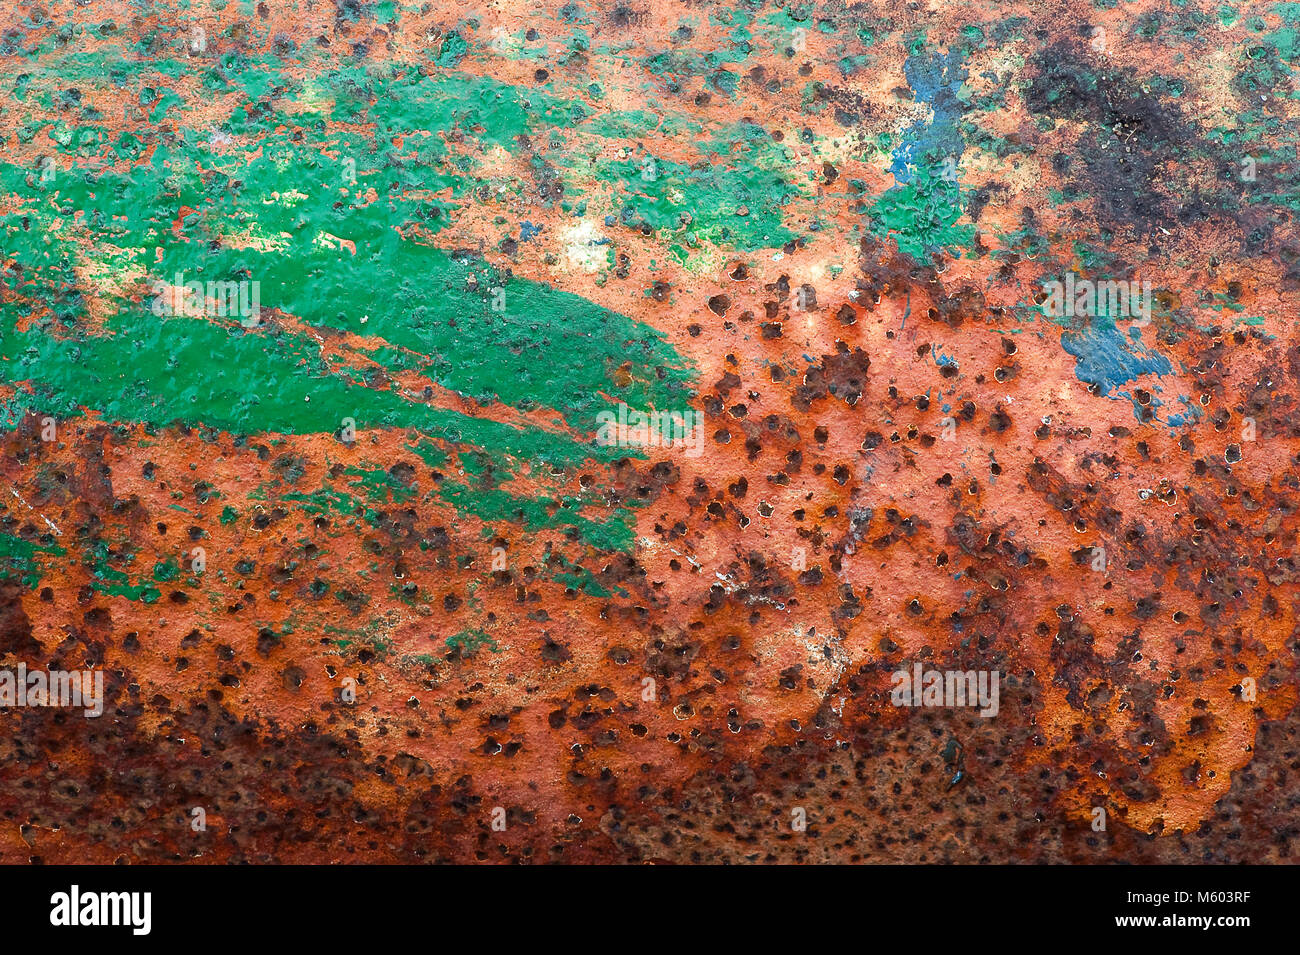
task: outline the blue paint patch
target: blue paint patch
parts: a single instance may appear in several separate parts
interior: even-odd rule
[[[960,129],[960,122],[965,107],[955,94],[967,78],[967,70],[961,66],[959,51],[953,51],[945,55],[937,50],[927,54],[909,56],[904,65],[905,75],[917,102],[930,106],[934,116],[915,123],[903,132],[901,145],[892,153],[891,171],[899,184],[912,183],[916,167],[942,161],[948,157],[956,164],[965,149]]]
[[[1204,416],[1203,410],[1199,405],[1186,395],[1180,395],[1179,400],[1185,410],[1176,414],[1170,414],[1167,420],[1168,426],[1172,429],[1194,424],[1200,422]]]
[[[1139,329],[1133,328],[1127,340],[1121,330],[1113,325],[1103,326],[1092,324],[1076,330],[1063,332],[1061,342],[1065,351],[1077,359],[1075,374],[1080,381],[1096,385],[1103,396],[1124,397],[1134,401],[1137,416],[1137,403],[1128,392],[1119,387],[1145,375],[1163,376],[1172,372],[1172,365],[1166,357],[1142,345]]]
[[[937,250],[959,250],[974,240],[974,225],[955,225],[964,212],[963,192],[959,183],[958,166],[965,147],[960,123],[966,107],[958,95],[967,76],[960,51],[916,50],[906,60],[903,68],[917,103],[930,107],[928,113],[904,130],[890,162],[895,184],[877,198],[873,211],[873,230],[882,238],[893,238],[902,252],[921,262]]]
[[[936,366],[942,367],[947,366],[957,367],[958,363],[954,358],[939,351],[937,345],[931,344],[931,354]]]

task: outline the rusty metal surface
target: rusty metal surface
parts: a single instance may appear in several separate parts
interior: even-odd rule
[[[416,4],[347,2],[23,5],[0,16],[0,667],[103,672],[104,715],[35,705],[0,708],[0,861],[1290,862],[1297,831],[1296,475],[1297,136],[1300,15],[1291,4],[840,3]],[[998,709],[895,706],[890,675],[916,666],[1000,674]],[[698,445],[610,447],[597,416],[621,405],[701,414]],[[1051,289],[1069,281],[1150,281],[1150,312],[1052,314]],[[259,283],[260,314],[184,314],[184,279]]]

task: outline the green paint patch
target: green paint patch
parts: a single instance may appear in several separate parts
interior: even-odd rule
[[[458,31],[450,31],[443,39],[440,45],[438,54],[435,60],[436,65],[445,69],[455,68],[468,52],[468,43]]]
[[[66,549],[57,545],[44,545],[31,542],[11,534],[0,532],[0,579],[6,579],[16,575],[27,589],[33,588],[42,577],[42,569],[38,554],[59,557],[66,555]]]
[[[500,652],[496,641],[486,632],[478,629],[471,628],[461,631],[447,638],[445,644],[449,652],[460,657],[475,657],[481,649],[486,648],[492,652]]]
[[[910,255],[919,262],[928,260],[934,251],[957,252],[973,243],[976,230],[974,224],[957,224],[964,211],[962,190],[956,179],[943,175],[941,168],[933,164],[926,164],[917,170],[912,182],[897,186],[881,195],[874,205],[872,231],[882,238],[893,238],[901,251]]]
[[[701,160],[688,165],[647,154],[640,158],[600,163],[588,169],[595,180],[612,188],[611,201],[622,200],[616,219],[625,226],[647,227],[661,234],[680,236],[692,245],[700,242],[747,251],[780,247],[795,237],[784,224],[782,211],[802,190],[789,177],[790,164],[784,152],[759,126],[743,124],[724,129],[700,145]],[[583,168],[577,160],[568,159],[569,167]]]
[[[119,596],[132,601],[139,601],[149,605],[161,598],[161,592],[150,584],[133,584],[127,573],[111,566],[111,561],[129,562],[131,558],[111,555],[106,543],[98,540],[86,549],[84,562],[90,569],[94,581],[91,585],[93,589],[107,596]]]
[[[357,477],[360,479],[349,483],[349,487],[361,489],[371,501],[386,502],[390,500],[395,504],[405,503],[414,497],[414,490],[383,469],[365,469],[350,467],[343,470],[345,475]]]
[[[341,516],[360,518],[373,526],[377,526],[380,520],[377,512],[363,504],[352,496],[326,486],[311,494],[291,493],[282,495],[280,500],[297,503],[302,511],[309,514],[322,515],[331,512]]]
[[[418,442],[414,445],[407,445],[407,449],[411,451],[427,465],[433,468],[439,468],[445,466],[448,456],[426,439]]]
[[[527,498],[516,496],[503,489],[479,489],[451,481],[444,481],[439,487],[439,495],[462,513],[473,515],[486,523],[503,522],[518,524],[531,531],[550,529],[572,530],[586,543],[604,550],[627,550],[635,539],[631,510],[619,507],[609,516],[596,521],[579,515],[584,502],[577,498],[565,497],[557,500],[549,497]]]
[[[580,591],[589,595],[604,598],[610,597],[615,593],[623,597],[630,596],[624,588],[618,587],[613,592],[601,585],[596,576],[586,569],[567,561],[562,555],[552,552],[547,559],[548,565],[556,564],[565,569],[551,573],[551,579],[570,589]]]
[[[148,121],[110,137],[94,124],[32,123],[30,134],[47,133],[59,155],[50,171],[0,162],[0,246],[17,265],[0,275],[0,377],[17,385],[0,408],[7,428],[29,411],[69,418],[88,413],[114,424],[195,425],[240,434],[336,434],[348,418],[364,429],[414,429],[425,435],[418,456],[442,464],[446,447],[483,453],[502,472],[547,484],[555,473],[610,463],[627,452],[595,445],[596,414],[623,401],[634,407],[688,405],[694,371],[654,328],[575,295],[498,270],[478,254],[447,251],[432,244],[483,179],[479,167],[518,151],[522,137],[544,142],[548,131],[581,127],[591,107],[454,70],[469,48],[461,32],[451,31],[438,49],[440,72],[426,77],[410,67],[337,67],[303,79],[284,75],[279,58],[224,54],[217,66],[140,60],[111,48],[60,56],[15,86],[27,96],[59,97],[71,76],[95,86],[94,66],[134,98],[146,115],[177,124],[165,141]],[[786,191],[780,157],[757,127],[706,143],[707,162],[699,166],[669,164],[652,190],[631,194],[639,215],[676,229],[685,210],[696,240],[764,247],[789,240],[777,210]],[[548,426],[505,423],[433,404],[418,392],[397,387],[381,370],[416,375],[481,407],[547,412]],[[565,517],[575,506],[543,494],[519,516],[529,527],[577,526],[588,541],[631,541],[621,520],[610,530]],[[230,114],[215,130],[188,126],[189,107],[173,90],[182,76],[197,76]],[[654,112],[613,115],[581,133],[601,139],[655,128]],[[352,487],[365,502],[405,502],[412,492],[385,479],[356,473]],[[473,512],[508,521],[519,509],[508,496],[479,498],[466,490],[449,493]],[[208,289],[196,314],[172,314],[166,290],[193,281]],[[369,516],[374,511],[336,490],[303,505]],[[327,358],[314,329],[362,335],[363,348],[345,344]],[[73,161],[73,156],[101,154],[107,145],[121,160],[108,168]],[[292,315],[308,333],[261,319]],[[213,289],[239,289],[237,300],[213,299]]]

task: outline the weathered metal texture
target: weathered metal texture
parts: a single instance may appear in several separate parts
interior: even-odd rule
[[[0,421],[0,666],[103,671],[105,714],[21,706],[0,711],[0,859],[7,861],[1289,861],[1297,832],[1296,433],[1297,8],[1291,4],[835,3],[418,4],[337,2],[95,3],[10,7],[0,17]],[[1001,673],[1000,712],[891,705],[891,673],[915,666]],[[599,414],[621,404],[704,414],[699,446],[631,448],[599,442]],[[1154,289],[1148,322],[1096,309],[1052,316],[1048,282],[1149,279]],[[183,314],[185,282],[259,283],[259,314]]]

